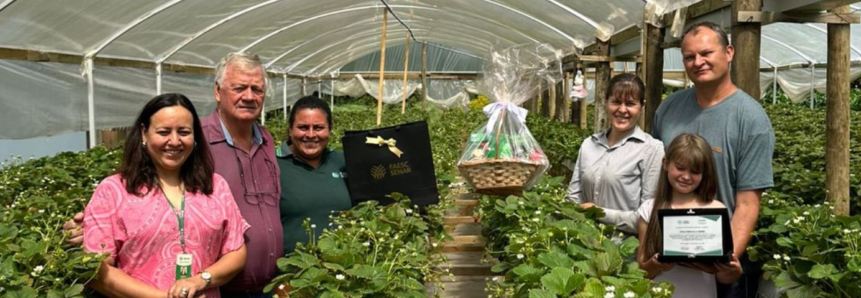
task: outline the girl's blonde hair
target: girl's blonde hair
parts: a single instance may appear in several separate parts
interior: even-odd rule
[[[669,181],[667,167],[669,163],[674,163],[679,167],[685,168],[693,173],[702,174],[701,182],[694,191],[701,200],[706,203],[712,202],[717,193],[717,182],[714,158],[712,154],[711,147],[706,140],[695,134],[684,133],[675,138],[666,150],[665,162],[662,166],[658,184],[654,198],[654,205],[652,209],[644,243],[641,249],[647,259],[662,250],[662,235],[658,215],[658,209],[669,209],[671,205],[672,187]]]

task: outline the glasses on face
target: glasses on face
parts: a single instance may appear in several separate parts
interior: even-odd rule
[[[277,191],[276,183],[280,183],[277,179],[276,170],[276,166],[268,157],[265,152],[260,152],[263,156],[267,172],[265,175],[268,175],[271,179],[271,185],[264,185],[256,182],[256,189],[252,191],[247,187],[244,168],[236,152],[237,148],[233,147],[233,152],[238,166],[241,184],[243,188],[245,198],[249,203],[257,205],[262,198],[276,198],[280,195]],[[258,181],[253,163],[250,163],[251,174],[252,181]]]

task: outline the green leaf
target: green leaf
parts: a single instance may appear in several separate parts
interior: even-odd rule
[[[799,287],[787,290],[786,293],[788,298],[814,298],[821,297],[822,291],[820,289],[808,286]]]
[[[520,264],[511,271],[519,277],[527,281],[537,281],[543,275],[545,271],[541,269],[539,269],[527,264]]]
[[[805,246],[804,247],[801,254],[805,257],[809,257],[814,255],[820,252],[819,246],[814,244],[810,244]]]
[[[815,279],[822,279],[827,278],[834,274],[836,270],[835,266],[831,264],[815,264],[808,274],[808,276]]]
[[[851,271],[856,273],[861,272],[861,256],[855,255],[850,258],[850,259],[847,266],[847,269]]]
[[[533,289],[529,290],[529,298],[557,298],[558,296],[552,292],[547,290],[541,289]]]
[[[415,290],[422,290],[422,292],[425,288],[425,285],[418,281],[418,280],[411,278],[406,278],[403,280],[404,286],[405,288]]]
[[[620,269],[620,268],[623,263],[621,256],[617,253],[599,253],[595,260],[596,268],[598,270],[598,274],[602,276],[614,273],[615,272]]]
[[[84,286],[80,284],[74,284],[65,289],[65,290],[63,294],[65,298],[69,298],[74,297],[81,294],[84,290]]]
[[[794,246],[794,245],[791,239],[786,237],[781,237],[776,240],[776,243],[780,246],[789,248],[793,248]]]
[[[342,293],[338,291],[333,291],[327,290],[321,293],[320,292],[319,298],[345,298],[346,296]]]
[[[787,290],[795,288],[801,285],[793,279],[790,273],[786,272],[782,272],[775,278],[774,282],[775,286],[782,290]]]
[[[321,254],[325,255],[334,254],[338,253],[338,242],[336,237],[328,237],[326,236],[321,236],[317,243],[319,249]]]
[[[54,289],[50,290],[49,290],[47,294],[47,298],[64,298],[63,294],[61,291]]]
[[[491,268],[491,272],[496,273],[501,273],[509,269],[511,265],[510,263],[504,262],[499,262]]]
[[[543,264],[551,268],[559,267],[566,268],[572,268],[573,266],[574,260],[572,259],[566,254],[558,252],[551,252],[538,255],[537,259]]]
[[[22,287],[24,288],[14,289],[9,289],[5,290],[7,291],[3,297],[6,298],[28,298],[37,297],[37,292],[36,290],[29,287]]]
[[[605,293],[605,288],[603,284],[598,280],[594,278],[590,278],[586,283],[585,288],[584,286],[583,292],[586,293],[591,294],[592,297],[604,297]]]
[[[291,256],[287,258],[286,263],[287,264],[295,266],[301,269],[305,269],[309,268],[318,264],[319,260],[316,256],[301,252],[299,252],[295,255]]]
[[[624,256],[632,256],[638,247],[639,245],[639,241],[637,238],[633,237],[627,237],[619,246],[620,254]]]
[[[546,288],[563,297],[568,297],[573,291],[581,286],[585,279],[585,276],[581,274],[577,274],[572,270],[568,268],[564,268],[556,267],[558,268],[553,268],[551,272],[541,277],[541,284]]]
[[[591,259],[595,257],[595,252],[591,250],[585,248],[579,245],[572,243],[566,248],[567,252],[569,255],[577,257],[581,259]]]
[[[574,267],[578,268],[581,271],[585,273],[589,276],[595,277],[599,276],[597,271],[590,261],[579,261],[574,263]]]
[[[327,262],[323,262],[322,264],[325,268],[337,271],[344,271],[345,269],[342,265],[335,263]]]
[[[782,224],[774,224],[769,228],[771,232],[782,234],[788,232],[789,230],[787,226]]]

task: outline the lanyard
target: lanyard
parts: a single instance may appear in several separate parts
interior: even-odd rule
[[[186,253],[185,245],[184,232],[184,220],[185,198],[185,194],[184,189],[182,189],[181,206],[180,211],[176,211],[175,207],[167,197],[159,182],[158,186],[172,210],[177,218],[178,223],[178,227],[180,235],[180,242],[181,248],[183,253]]]

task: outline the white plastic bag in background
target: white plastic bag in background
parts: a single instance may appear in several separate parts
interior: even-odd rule
[[[586,89],[584,77],[581,70],[577,70],[571,89],[570,95],[570,99],[575,102],[587,97],[588,93]]]

